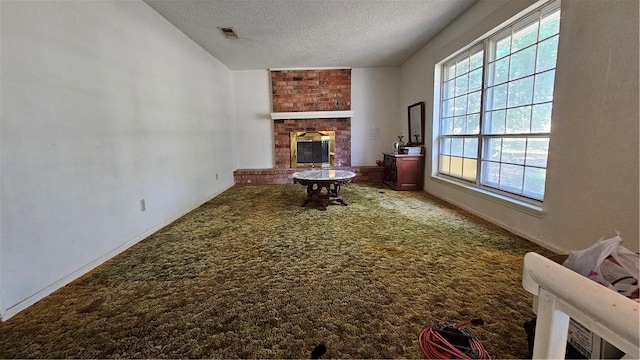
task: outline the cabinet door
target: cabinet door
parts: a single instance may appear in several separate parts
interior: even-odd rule
[[[405,157],[398,160],[396,164],[397,170],[397,186],[399,190],[421,190],[422,186],[423,168],[422,164],[423,158],[421,157]]]

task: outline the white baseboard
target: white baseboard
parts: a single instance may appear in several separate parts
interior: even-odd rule
[[[542,239],[534,237],[528,234],[524,233],[519,230],[501,222],[482,213],[476,211],[463,204],[457,202],[452,200],[443,198],[433,193],[428,193],[446,202],[462,209],[479,217],[504,229],[510,232],[536,244],[547,249],[559,254],[565,254],[569,252],[565,249],[560,248],[553,244],[546,242]]]
[[[137,236],[133,239],[119,246],[89,263],[76,270],[64,277],[32,295],[3,311],[0,315],[0,323],[5,321],[56,291],[82,276],[141,241],[190,212],[219,195],[233,186],[233,184],[227,188],[215,193],[209,198],[203,202],[181,212],[175,216],[160,224]]]

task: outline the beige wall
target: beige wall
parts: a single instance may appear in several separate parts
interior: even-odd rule
[[[608,237],[619,231],[627,247],[638,252],[639,226],[639,159],[638,130],[639,126],[638,43],[638,2],[634,0],[603,1],[599,0],[563,0],[562,14],[546,194],[541,213],[495,201],[475,192],[459,188],[431,177],[434,160],[432,156],[428,158],[425,190],[551,249],[561,252],[587,247],[601,237]],[[424,100],[427,105],[427,139],[433,139],[433,89],[435,64],[535,3],[531,1],[484,1],[480,0],[401,67],[401,106]],[[429,144],[430,156],[434,149]]]
[[[234,139],[231,71],[189,39],[143,2],[120,1],[74,2],[52,1],[47,2],[1,1],[2,105],[1,111],[0,244],[0,317],[4,320],[144,238],[153,232],[233,185],[232,157],[227,152],[238,144]],[[141,212],[140,199],[146,200],[146,210]]]
[[[565,0],[562,5],[562,16],[548,170],[547,200],[545,204],[546,216],[544,220],[543,238],[565,249],[580,247],[603,236],[613,235],[615,230],[619,230],[626,246],[638,252],[639,230],[639,67],[639,2],[635,0],[601,1]]]
[[[234,94],[236,135],[233,141],[236,145],[234,149],[235,155],[234,169],[251,169],[274,168],[274,153],[273,122],[271,118],[270,87],[270,74],[268,70],[252,70],[250,71],[232,71]]]

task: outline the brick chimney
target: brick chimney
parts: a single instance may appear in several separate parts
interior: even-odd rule
[[[311,69],[309,70],[271,70],[272,103],[274,126],[275,168],[290,168],[291,164],[290,153],[290,132],[301,131],[335,131],[335,165],[338,167],[351,166],[351,69]]]

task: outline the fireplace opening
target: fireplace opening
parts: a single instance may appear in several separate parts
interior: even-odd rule
[[[330,167],[335,165],[335,131],[304,131],[300,132],[290,132],[291,148],[291,167]]]
[[[297,161],[299,164],[314,163],[329,163],[329,146],[328,141],[322,140],[324,141],[306,141],[297,143]]]

